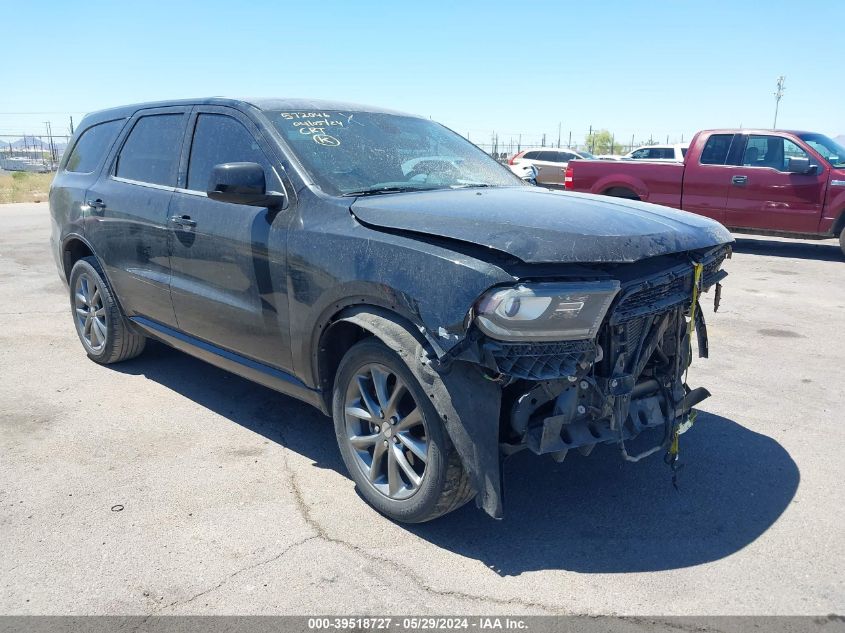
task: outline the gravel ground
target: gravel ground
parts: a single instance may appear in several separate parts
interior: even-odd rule
[[[845,355],[845,265],[837,243],[742,238],[731,261],[721,310],[714,316],[710,296],[705,297],[712,358],[694,363],[689,382],[712,390],[694,429],[682,438],[679,492],[672,488],[668,470],[659,457],[641,464],[622,464],[613,447],[600,447],[588,458],[577,455],[560,464],[528,454],[517,455],[506,464],[507,518],[497,523],[471,505],[441,520],[412,528],[391,523],[364,505],[343,471],[329,419],[305,405],[156,344],[134,361],[104,368],[87,360],[73,330],[66,294],[48,249],[49,215],[44,203],[0,206],[0,375],[0,613],[11,614],[470,614],[825,614],[845,611],[845,586],[843,382]]]

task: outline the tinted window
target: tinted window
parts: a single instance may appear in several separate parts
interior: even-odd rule
[[[212,169],[217,164],[232,162],[252,162],[260,164],[265,170],[265,178],[270,176],[269,163],[250,132],[238,121],[225,115],[201,114],[197,118],[189,161],[187,185],[188,189],[206,192]]]
[[[646,158],[648,154],[648,150],[646,149],[641,149],[636,151],[631,154],[631,158],[636,159],[642,159]]]
[[[143,182],[171,186],[175,185],[177,167],[182,136],[183,114],[164,114],[147,116],[139,119],[130,134],[119,155],[115,170],[115,176]]]
[[[558,162],[557,152],[547,151],[538,152],[538,160],[550,162]]]
[[[560,162],[568,162],[572,160],[576,160],[579,158],[575,155],[567,152],[559,152],[557,160]]]
[[[523,158],[531,160],[537,160],[538,158],[539,152],[535,151],[529,151],[524,154]]]
[[[714,134],[709,137],[702,151],[700,159],[700,164],[723,165],[726,163],[733,136],[732,134]]]
[[[682,157],[685,158],[687,153],[688,149],[687,147],[682,147],[684,148],[681,148]]]
[[[96,168],[113,141],[118,131],[122,126],[123,121],[119,120],[100,124],[91,127],[84,131],[73,148],[65,167],[67,171],[79,173],[90,173]]]

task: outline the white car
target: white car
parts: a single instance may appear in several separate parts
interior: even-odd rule
[[[536,181],[539,171],[534,165],[528,162],[523,162],[521,163],[508,165],[511,171],[523,180],[537,185]]]
[[[541,147],[539,148],[529,148],[519,152],[509,159],[508,163],[512,171],[520,176],[526,165],[532,165],[537,170],[536,183],[543,185],[552,185],[563,186],[566,168],[570,160],[593,159],[595,158],[589,151]]]
[[[640,160],[670,162],[683,162],[689,145],[687,144],[675,144],[673,145],[659,145],[643,146],[635,149],[622,157],[622,160]]]

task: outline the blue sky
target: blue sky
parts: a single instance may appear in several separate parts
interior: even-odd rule
[[[582,139],[590,126],[609,129],[627,144],[631,138],[687,138],[699,128],[723,126],[770,127],[773,119],[775,79],[782,74],[787,77],[778,126],[810,129],[834,135],[845,133],[845,0],[664,2],[660,1],[494,2],[424,0],[415,2],[322,1],[318,3],[266,1],[145,2],[141,3],[43,1],[18,3],[4,13],[0,75],[0,134],[42,131],[48,119],[56,132],[65,132],[68,115],[138,101],[209,95],[319,97],[367,103],[428,115],[479,142],[487,142],[495,129],[503,140],[520,133],[555,141],[559,122],[565,138]]]

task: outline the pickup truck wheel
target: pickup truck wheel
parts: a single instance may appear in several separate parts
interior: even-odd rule
[[[475,495],[463,466],[434,407],[404,361],[378,339],[368,338],[354,345],[342,360],[336,376],[333,395],[333,416],[337,440],[345,465],[363,497],[379,512],[396,521],[414,523],[429,521],[460,507]]]
[[[86,257],[77,261],[71,271],[69,283],[72,313],[78,336],[89,358],[100,364],[111,364],[138,356],[144,350],[146,338],[133,332],[127,327],[124,316],[107,283],[98,261],[93,257]]]
[[[845,227],[843,227],[839,237],[840,246],[844,256],[845,254]]]

